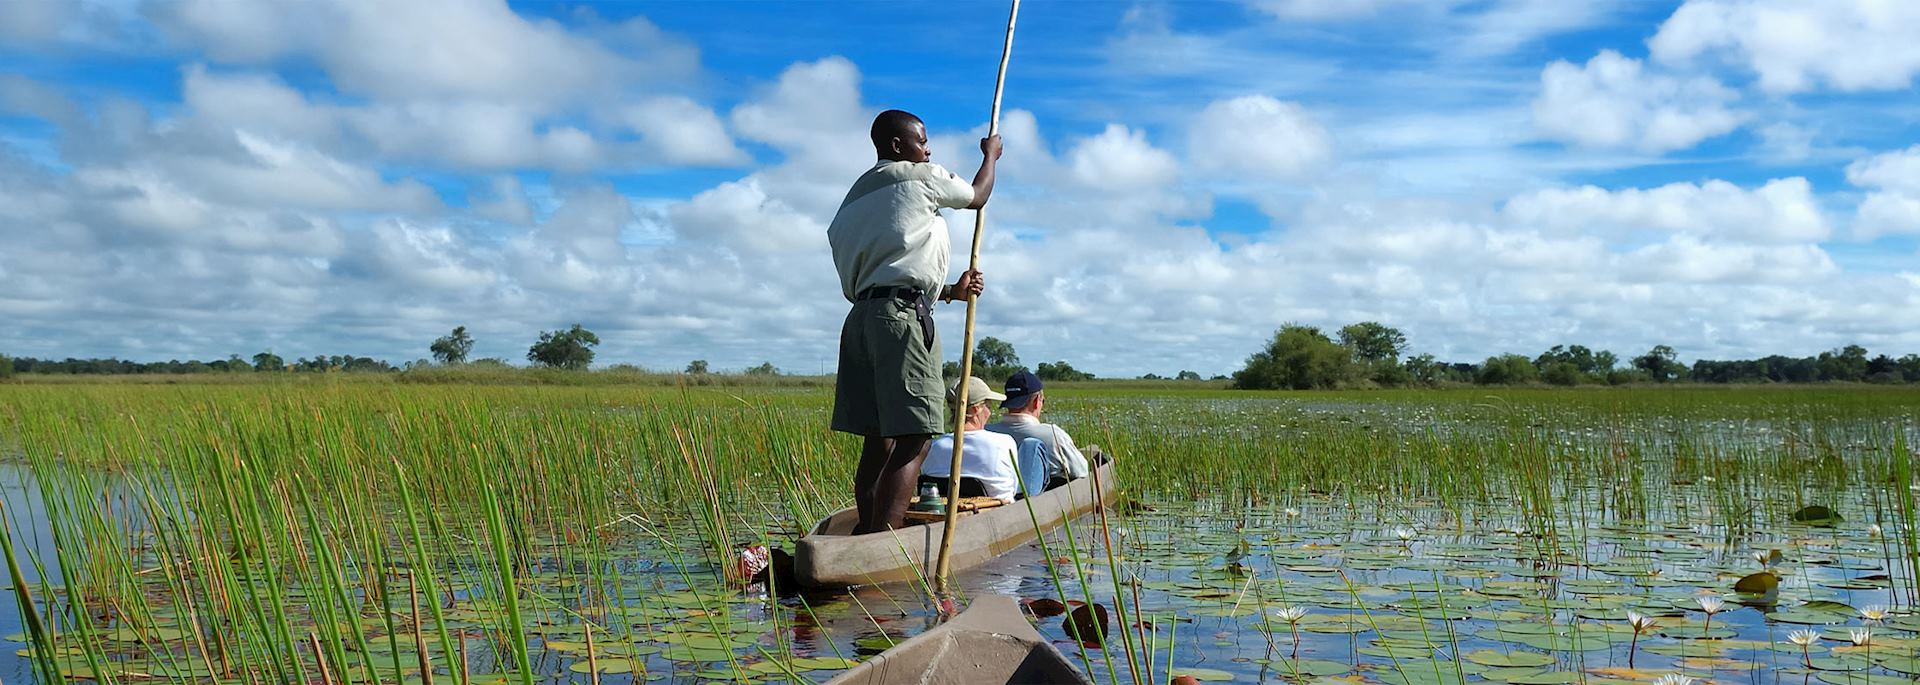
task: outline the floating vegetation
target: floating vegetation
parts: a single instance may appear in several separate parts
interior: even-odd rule
[[[1082,521],[956,579],[962,591],[1021,595],[1040,628],[1100,682],[1246,682],[1503,683],[1728,682],[1766,672],[1821,683],[1909,682],[1920,667],[1919,562],[1910,449],[1919,399],[1899,391],[1734,389],[1277,394],[1192,392],[1154,394],[1061,388],[1049,416],[1119,456],[1130,505]],[[739,549],[759,543],[777,550],[846,498],[855,442],[826,431],[824,390],[428,387],[326,382],[251,386],[0,386],[0,477],[14,582],[3,600],[13,648],[0,651],[0,679],[270,683],[786,682],[820,680],[933,624],[934,607],[912,586],[810,596],[740,572]]]

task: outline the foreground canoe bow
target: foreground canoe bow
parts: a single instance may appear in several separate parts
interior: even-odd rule
[[[991,595],[978,598],[966,611],[944,624],[898,644],[883,653],[828,681],[826,685],[989,685],[1012,684],[1056,685],[1090,685],[1090,681],[1033,628],[1013,597]]]
[[[857,512],[852,507],[833,513],[798,541],[795,558],[796,580],[805,587],[831,588],[918,580],[934,570],[942,539],[942,525],[912,525],[899,530],[859,535],[849,535],[857,520]],[[1032,515],[1024,501],[963,516],[958,520],[950,557],[953,570],[961,570],[982,564],[1094,509],[1097,501],[1111,503],[1115,488],[1112,462],[1097,467],[1096,473],[1032,497]],[[1097,479],[1101,489],[1098,501],[1093,486]]]

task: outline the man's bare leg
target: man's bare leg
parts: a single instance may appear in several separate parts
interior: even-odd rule
[[[875,490],[887,462],[893,441],[879,436],[865,436],[855,476],[854,491],[858,516],[854,532],[858,534],[875,530],[878,511],[874,504]]]
[[[856,534],[875,532],[905,527],[904,515],[914,494],[921,467],[932,439],[932,435],[909,435],[885,439],[884,462],[875,476],[870,503],[872,518],[855,530]],[[863,468],[868,462],[869,449],[863,449]]]

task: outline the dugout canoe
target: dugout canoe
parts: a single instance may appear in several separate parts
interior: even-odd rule
[[[937,522],[890,531],[860,535],[849,534],[857,521],[857,511],[851,507],[831,514],[797,542],[795,558],[795,579],[805,587],[830,588],[912,581],[934,573],[945,526]],[[1096,473],[1033,497],[1031,518],[1025,502],[1017,501],[1012,504],[965,515],[957,521],[950,561],[952,571],[974,567],[1024,544],[1095,508],[1095,501],[1114,502],[1115,484],[1112,461],[1096,468]],[[1093,487],[1097,478],[1102,490],[1098,501]]]
[[[989,685],[1012,684],[1059,685],[1090,685],[1090,681],[1072,665],[1064,655],[1037,632],[1013,598],[999,595],[979,596],[966,611],[947,622],[897,645],[828,681],[826,685]]]

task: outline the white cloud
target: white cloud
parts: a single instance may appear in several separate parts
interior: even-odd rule
[[[1832,232],[1805,178],[1773,179],[1757,189],[1747,190],[1718,179],[1701,184],[1677,183],[1650,189],[1630,188],[1612,191],[1589,185],[1571,189],[1549,189],[1516,196],[1504,206],[1504,215],[1518,224],[1539,227],[1562,234],[1593,233],[1626,238],[1636,231],[1651,230],[1748,243],[1789,243],[1821,241]]]
[[[1303,108],[1296,103],[1255,95],[1211,102],[1189,125],[1188,152],[1193,164],[1201,170],[1243,174],[1259,179],[1296,178],[1327,163],[1332,156],[1332,143],[1326,130]]]
[[[748,155],[734,144],[717,115],[710,109],[687,98],[674,96],[649,99],[621,109],[617,117],[632,130],[640,134],[662,163],[677,165],[737,165],[749,160]]]
[[[1081,140],[1068,154],[1068,163],[1073,179],[1085,186],[1103,192],[1116,194],[1162,186],[1173,180],[1178,171],[1178,164],[1170,153],[1152,146],[1147,140],[1144,132],[1115,123],[1107,126],[1101,134]]]
[[[1611,50],[1603,50],[1582,67],[1557,59],[1541,73],[1542,91],[1533,104],[1535,125],[1551,138],[1595,147],[1629,147],[1652,153],[1689,148],[1703,140],[1733,131],[1744,117],[1728,107],[1737,94],[1708,77],[1681,77],[1649,72],[1640,60],[1627,58]]]
[[[1257,9],[1282,19],[1305,20],[1338,20],[1370,16],[1391,7],[1418,5],[1422,3],[1418,0],[1251,0],[1250,5]],[[1442,4],[1454,4],[1460,0],[1453,0]]]
[[[1648,44],[1655,60],[1680,64],[1707,54],[1737,63],[1757,74],[1760,88],[1773,93],[1798,93],[1824,86],[1841,91],[1896,90],[1908,88],[1920,66],[1920,5],[1908,0],[1827,0],[1804,2],[1797,0],[1688,0],[1661,27]]]
[[[1845,169],[1849,182],[1858,187],[1873,189],[1858,206],[1853,224],[1854,236],[1862,240],[1871,240],[1883,235],[1920,233],[1920,144],[1903,150],[1889,152],[1853,162]]]
[[[77,11],[77,3],[70,0],[11,0],[0,3],[0,38],[23,44],[33,44],[53,41]]]
[[[550,20],[524,18],[499,0],[428,0],[392,4],[367,0],[287,5],[239,4],[210,0],[193,0],[156,6],[157,21],[218,60],[245,64],[265,64],[288,58],[310,57],[318,61],[341,89],[395,101],[431,99],[478,99],[507,102],[558,102],[600,95],[630,83],[682,79],[692,70],[691,48],[661,37],[654,45],[635,46],[642,53],[637,60]],[[660,35],[649,31],[626,31],[624,36]],[[645,19],[630,20],[647,26]]]

